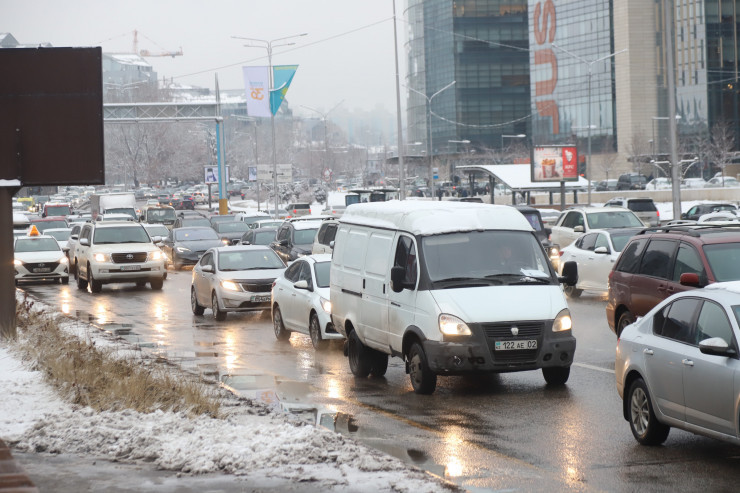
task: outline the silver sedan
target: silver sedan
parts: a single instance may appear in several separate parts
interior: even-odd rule
[[[716,283],[699,290],[686,291],[667,298],[635,323],[626,327],[621,334],[617,346],[615,366],[617,392],[623,400],[623,416],[629,422],[632,433],[638,442],[645,445],[658,445],[666,440],[671,426],[698,434],[740,444],[740,365],[738,349],[740,306],[740,281],[724,283]]]
[[[256,245],[211,248],[205,252],[192,271],[191,294],[191,309],[195,315],[202,315],[206,307],[210,307],[216,320],[221,321],[225,319],[228,312],[263,310],[270,310],[272,285],[276,278],[284,272],[286,265],[273,250],[266,246]]]

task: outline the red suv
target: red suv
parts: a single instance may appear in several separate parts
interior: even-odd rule
[[[636,235],[629,241],[609,275],[606,314],[610,329],[619,336],[624,328],[635,321],[637,317],[643,316],[661,301],[675,293],[705,286],[709,283],[740,280],[740,228],[709,226],[675,226],[647,229]]]

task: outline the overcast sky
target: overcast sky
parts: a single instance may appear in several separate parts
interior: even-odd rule
[[[273,47],[273,64],[299,64],[298,70],[286,97],[296,111],[309,115],[316,113],[303,109],[300,104],[326,112],[342,101],[343,109],[372,109],[378,104],[395,113],[395,67],[393,41],[393,0],[280,0],[276,1],[232,0],[197,1],[189,0],[0,0],[0,32],[9,32],[21,43],[49,42],[54,46],[102,46],[104,52],[132,52],[133,31],[138,30],[138,47],[152,52],[175,51],[182,47],[185,56],[147,58],[160,77],[174,78],[175,82],[213,88],[216,73],[222,89],[243,88],[242,65],[267,65],[266,49],[243,47],[248,42],[231,38],[237,36],[271,40],[303,33],[308,35],[294,39],[295,46]],[[403,46],[405,26],[402,22],[404,1],[396,0],[399,27],[399,62],[404,76]]]

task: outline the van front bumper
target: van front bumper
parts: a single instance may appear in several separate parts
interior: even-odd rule
[[[568,367],[572,364],[577,341],[570,330],[557,333],[551,331],[552,322],[544,323],[543,331],[537,335],[527,336],[492,337],[479,328],[473,330],[474,335],[453,341],[435,341],[427,340],[423,342],[428,364],[431,370],[440,374],[459,374],[479,372],[511,372],[531,370],[547,367]],[[537,349],[496,350],[496,341],[522,341],[525,340],[537,340]]]

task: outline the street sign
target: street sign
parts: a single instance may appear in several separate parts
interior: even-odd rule
[[[292,164],[276,164],[278,183],[292,183]],[[262,181],[267,181],[271,182],[273,179],[273,164],[259,164],[257,167],[257,180]]]

